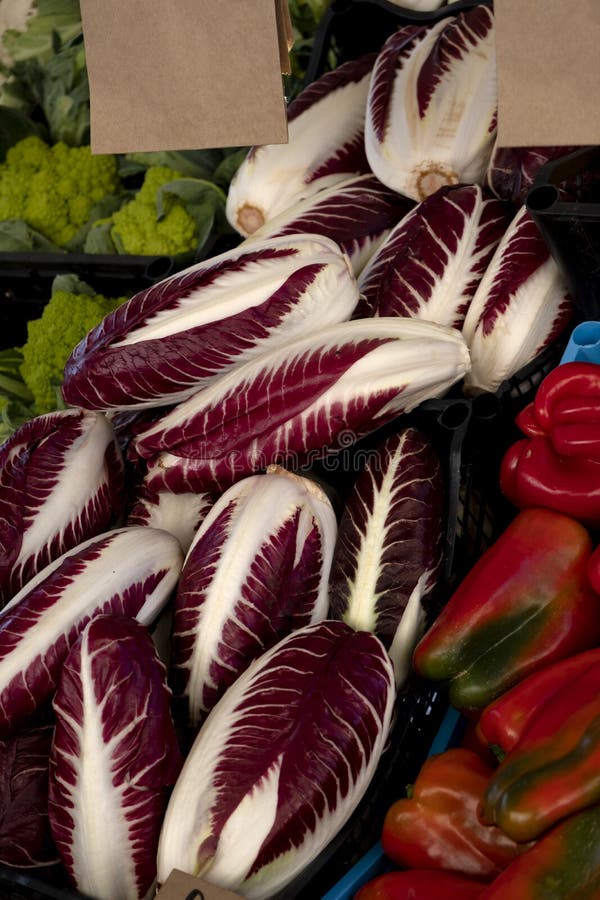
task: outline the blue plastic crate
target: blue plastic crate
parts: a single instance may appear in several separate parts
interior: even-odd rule
[[[584,362],[600,364],[600,321],[589,320],[581,322],[573,330],[566,348],[561,358],[560,363],[573,362]]]

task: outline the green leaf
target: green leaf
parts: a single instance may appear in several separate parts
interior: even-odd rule
[[[167,203],[168,197],[175,197],[182,201],[187,211],[193,216],[195,207],[200,207],[205,213],[205,205],[208,201],[215,207],[219,204],[225,205],[226,195],[218,186],[208,181],[191,178],[184,178],[165,183],[158,189],[156,197],[158,219],[163,218],[167,211]]]
[[[80,279],[75,275],[70,273],[55,276],[52,283],[51,296],[60,291],[76,295],[95,296],[97,292],[85,282]]]
[[[0,351],[0,372],[8,374],[19,375],[20,366],[23,361],[23,353],[21,348],[8,348]]]
[[[21,109],[32,116],[38,108],[41,112],[44,84],[44,67],[36,60],[32,59],[16,63],[11,70],[12,74],[11,78],[2,85],[2,101],[3,105]]]
[[[130,153],[122,157],[119,162],[119,174],[122,178],[144,172],[149,166],[165,166],[181,173],[183,176],[210,180],[215,170],[223,158],[223,153],[219,150],[190,150],[186,151],[157,151]]]
[[[111,233],[113,226],[112,220],[93,225],[87,234],[83,247],[84,253],[99,254],[114,254],[118,252],[124,252],[118,250],[112,238]]]
[[[28,404],[33,403],[33,395],[29,389],[20,378],[13,378],[0,372],[0,393],[12,399],[16,399]]]
[[[20,371],[20,367],[23,361],[23,354],[21,348],[8,348],[0,352],[0,394],[11,399],[16,399],[29,404],[33,402],[33,396],[23,379]]]
[[[116,230],[112,229],[110,235],[112,240],[115,248],[118,254],[126,254],[126,251],[122,241]]]
[[[0,163],[5,160],[8,149],[21,140],[31,135],[40,135],[40,130],[22,110],[11,108],[4,106],[0,106]]]
[[[65,249],[70,252],[77,252],[83,250],[86,252],[104,252],[115,253],[114,244],[110,250],[97,251],[84,249],[89,235],[98,220],[108,219],[116,211],[127,201],[131,199],[131,194],[127,192],[119,195],[107,195],[94,205],[90,213],[88,220],[78,231],[74,236],[66,245]],[[108,224],[109,228],[112,227],[112,223],[101,223],[101,225]]]
[[[213,177],[215,182],[226,190],[237,170],[245,158],[248,152],[248,148],[239,148],[231,152],[226,156],[215,170]]]
[[[34,58],[21,60],[12,67],[12,79],[2,87],[2,104],[20,108],[36,121],[40,119],[46,122],[51,142],[63,141],[70,146],[80,146],[89,143],[90,132],[89,92],[84,44],[80,36],[63,47],[44,65]]]
[[[28,20],[25,31],[7,30],[1,38],[4,46],[14,61],[19,61],[34,58],[44,62],[50,59],[54,53],[57,42],[61,46],[80,34],[82,29],[79,4],[79,0],[37,0],[37,13]]]
[[[56,253],[65,253],[62,249],[33,229],[23,219],[11,219],[0,222],[0,252],[26,252],[31,250]]]
[[[89,87],[87,74],[84,45],[79,39],[68,45],[52,58],[46,67],[43,80],[41,103],[44,115],[47,121],[52,142],[64,141],[70,146],[81,146],[89,143],[90,134]]]

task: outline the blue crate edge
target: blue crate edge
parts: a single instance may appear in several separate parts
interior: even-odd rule
[[[560,361],[560,364],[571,362],[584,362],[600,364],[600,321],[591,321],[582,321],[573,329],[566,348]]]

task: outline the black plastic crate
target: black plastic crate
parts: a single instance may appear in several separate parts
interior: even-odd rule
[[[30,253],[0,254],[0,347],[20,346],[27,340],[27,321],[40,317],[51,294],[52,282],[56,276],[67,273],[76,275],[97,291],[109,297],[116,297],[134,293],[165,277],[173,271],[175,265],[172,256],[148,257],[143,256],[121,257],[99,255],[94,257],[84,254]]]
[[[46,869],[22,871],[12,869],[5,866],[0,866],[0,900],[92,900],[65,887],[65,878],[58,870],[58,866]]]
[[[562,271],[582,318],[595,320],[600,318],[600,146],[584,148],[547,164],[540,170],[526,199],[527,208],[536,222],[552,254]]]

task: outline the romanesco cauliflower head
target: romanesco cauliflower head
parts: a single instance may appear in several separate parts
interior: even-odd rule
[[[0,219],[22,218],[34,229],[59,246],[65,246],[88,220],[92,209],[104,196],[118,192],[120,186],[115,156],[92,156],[90,147],[69,147],[62,142],[49,147],[38,137],[30,136],[17,143],[8,151],[5,164],[0,165]]]
[[[29,136],[16,143],[7,151],[6,158],[6,164],[9,168],[29,173],[40,170],[43,166],[47,165],[50,157],[50,147],[42,140],[36,136]]]
[[[194,250],[197,242],[197,231],[195,222],[182,203],[177,198],[170,198],[166,206],[166,215],[158,221],[156,197],[158,189],[164,184],[182,177],[181,173],[164,166],[148,167],[142,186],[133,200],[123,206],[112,215],[113,227],[111,233],[114,240],[121,245],[124,253],[146,255],[174,255]]]
[[[22,349],[23,359],[20,369],[22,377],[34,396],[34,409],[36,414],[42,414],[57,409],[57,391],[62,381],[65,363],[75,346],[110,312],[127,298],[110,299],[100,295],[75,294],[59,290],[54,292],[44,309],[41,318],[28,321],[28,339]]]

